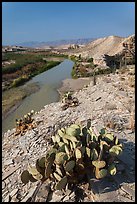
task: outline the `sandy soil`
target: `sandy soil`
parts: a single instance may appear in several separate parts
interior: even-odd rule
[[[62,81],[62,85],[58,90],[60,94],[62,94],[69,91],[74,91],[74,92],[79,90],[83,88],[84,86],[89,85],[89,83],[93,80],[92,77],[88,77],[86,78],[70,79],[66,79]]]

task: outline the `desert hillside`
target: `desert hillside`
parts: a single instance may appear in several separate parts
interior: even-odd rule
[[[135,48],[135,35],[132,35],[128,37],[127,38],[115,36],[111,36],[102,38],[100,38],[89,43],[85,46],[86,47],[81,48],[71,51],[71,50],[66,54],[73,55],[77,55],[77,56],[81,54],[82,57],[93,57],[94,60],[97,64],[101,62],[103,64],[105,60],[103,61],[102,62],[102,58],[103,60],[105,55],[114,56],[120,54],[121,54],[124,52],[125,46],[124,48],[124,43],[126,43],[129,45],[128,50],[133,50],[132,54],[134,54]],[[100,61],[97,61],[98,60]]]

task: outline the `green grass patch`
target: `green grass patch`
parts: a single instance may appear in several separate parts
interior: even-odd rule
[[[61,63],[58,61],[48,61],[50,62],[45,63],[47,64],[43,63],[41,65],[37,65],[37,63],[34,68],[34,65],[29,67],[29,70],[28,75],[24,75],[19,77],[20,78],[14,79],[14,80],[11,85],[11,87],[16,87],[22,85],[27,81],[31,79],[33,77],[41,73],[50,69],[55,66],[59,65]]]
[[[77,79],[78,78],[76,73],[75,68],[72,68],[71,75],[73,79]]]
[[[38,62],[43,62],[43,55],[29,54],[31,53],[27,54],[29,53],[25,54],[11,53],[5,53],[5,54],[2,59],[3,60],[8,60],[6,61],[15,60],[15,64],[5,65],[7,66],[2,67],[2,74],[13,73],[17,71],[18,70],[19,70],[26,65],[31,64]]]
[[[34,54],[29,53],[25,54],[13,53],[5,53],[3,57],[2,55],[2,59],[3,61],[7,60],[5,61],[15,60],[15,64],[5,65],[7,66],[2,67],[2,74],[13,73],[17,71],[17,70],[21,70],[24,66],[33,64],[39,62],[41,62],[42,63],[44,68],[43,69],[44,71],[49,69],[52,68],[52,67],[57,65],[56,61],[48,61],[47,65],[46,63],[47,62],[42,59],[49,56],[60,57],[67,57],[67,55],[57,55],[52,54],[52,55],[50,54],[45,56],[44,54],[32,53]],[[42,71],[42,68],[41,69]]]
[[[19,86],[23,84],[30,79],[30,77],[25,75],[26,76],[22,76],[14,80],[11,86],[14,87],[15,87]]]

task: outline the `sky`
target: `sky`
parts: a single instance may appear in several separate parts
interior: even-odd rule
[[[2,45],[12,45],[18,43],[33,41],[43,42],[67,39],[96,38],[104,37],[112,35],[124,37],[127,37],[135,33],[135,2],[2,2]]]

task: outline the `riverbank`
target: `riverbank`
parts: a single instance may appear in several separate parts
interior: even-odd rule
[[[16,119],[17,118],[21,117],[32,110],[38,111],[42,109],[46,104],[50,104],[50,103],[59,101],[59,94],[57,90],[60,85],[61,85],[61,81],[67,78],[71,78],[71,71],[73,66],[73,62],[70,60],[65,60],[57,66],[54,67],[34,77],[28,82],[24,85],[19,87],[14,88],[14,93],[11,88],[6,95],[4,95],[6,98],[5,105],[9,105],[12,108],[10,103],[12,102],[13,106],[15,102],[18,105],[18,100],[15,98],[20,99],[21,105],[15,107],[17,107],[14,112],[10,112],[12,113],[6,117],[2,122],[2,128],[3,132],[4,132],[14,127],[14,123]],[[25,96],[27,90],[24,90],[24,88],[27,89],[28,84],[30,87],[30,84],[37,84],[39,87],[38,91],[34,93],[30,88],[30,93],[33,93],[33,94],[31,94],[27,97],[23,98],[24,94]],[[3,107],[3,111],[5,109],[4,105]],[[6,104],[7,101],[8,104]]]
[[[9,73],[5,73],[6,67],[3,70],[3,75],[2,90],[3,88],[2,95],[2,119],[6,118],[9,114],[16,110],[16,108],[20,105],[22,100],[31,94],[34,93],[39,90],[39,88],[38,84],[33,84],[25,86],[21,85],[23,84],[30,80],[33,77],[56,66],[60,64],[63,60],[65,58],[61,57],[47,57],[38,67],[38,62],[35,62],[35,64],[30,64],[23,66],[23,62],[22,64],[23,68],[22,66],[21,71],[17,70],[16,71],[16,66],[14,72],[10,72],[10,69],[12,69],[12,67],[8,67]],[[31,69],[33,68],[33,71],[30,77],[29,69]],[[11,56],[9,55],[8,57],[16,57],[12,53]],[[34,66],[36,67],[34,69],[33,65]],[[18,59],[22,59],[21,57]],[[45,66],[45,62],[46,60],[46,64]],[[22,74],[25,73],[25,75]],[[24,59],[24,54],[23,57]]]
[[[7,90],[2,93],[2,119],[6,118],[7,116],[17,109],[20,104],[21,104],[22,100],[33,93],[34,93],[39,90],[40,87],[39,86],[37,83],[32,83],[34,84],[30,84],[26,86],[18,87]]]
[[[70,91],[75,92],[80,90],[85,87],[89,85],[91,81],[93,81],[92,77],[88,77],[86,78],[70,79],[66,79],[62,81],[62,85],[61,86],[58,90],[58,91],[60,94],[61,95],[65,93],[65,92],[69,92]]]
[[[2,58],[2,91],[4,91],[10,88],[19,86],[23,84],[27,81],[28,81],[33,77],[45,71],[50,69],[55,66],[60,64],[66,57],[67,56],[59,55],[55,55],[51,53],[47,53],[46,51],[44,52],[29,52],[21,53],[15,52],[7,53],[3,53]]]
[[[135,202],[135,135],[133,127],[135,108],[135,87],[130,84],[128,79],[131,77],[128,73],[121,74],[112,74],[100,77],[97,81],[96,85],[93,86],[92,80],[87,87],[85,87],[80,91],[75,92],[73,96],[77,97],[79,101],[79,106],[75,107],[70,107],[63,111],[61,102],[53,103],[47,105],[36,114],[34,116],[34,120],[38,126],[32,130],[28,130],[24,135],[15,135],[15,128],[7,132],[3,135],[2,148],[3,155],[2,156],[2,196],[3,202],[11,200],[11,202],[25,202],[29,198],[36,188],[37,183],[29,183],[24,186],[20,179],[21,172],[28,167],[28,163],[34,166],[36,160],[44,155],[51,144],[51,136],[56,134],[56,133],[59,128],[67,126],[73,123],[80,124],[86,124],[87,119],[91,118],[92,126],[99,130],[103,127],[105,127],[116,135],[117,135],[119,139],[124,145],[124,149],[123,153],[120,157],[120,161],[118,165],[117,174],[111,178],[111,182],[109,179],[105,179],[99,182],[95,180],[93,183],[93,178],[90,178],[91,190],[87,189],[86,184],[80,184],[79,187],[84,190],[85,194],[82,199],[83,201],[100,202],[104,201],[121,202]],[[35,200],[39,202],[44,202],[47,200],[48,192],[48,183],[43,183],[43,189],[45,190],[39,192]],[[61,195],[53,194],[51,197],[51,201],[55,202],[59,201],[60,202],[64,199]],[[106,185],[109,190],[105,191]],[[72,201],[75,202],[74,196]],[[73,198],[69,198],[70,202]],[[131,122],[131,116],[132,118],[132,125]]]
[[[26,86],[24,86],[21,88],[16,88],[10,89],[6,91],[2,94],[2,119],[4,119],[10,114],[16,110],[20,105],[23,99],[32,94],[33,93],[34,93],[40,89],[39,85],[35,83],[34,83]],[[88,78],[68,79],[66,79],[62,81],[62,85],[61,86],[58,90],[60,96],[66,92],[72,91],[73,92],[79,91],[80,90],[85,87],[89,85],[89,84],[92,80],[92,77],[88,77]]]

